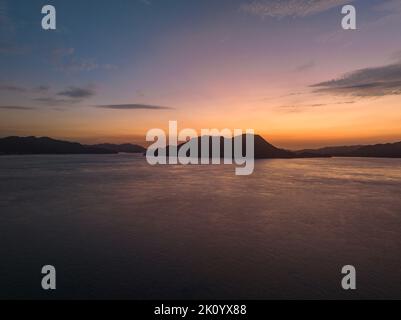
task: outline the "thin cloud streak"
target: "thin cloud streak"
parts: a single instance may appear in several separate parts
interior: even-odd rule
[[[33,101],[38,102],[42,104],[44,104],[48,106],[62,106],[74,104],[81,102],[81,99],[59,99],[51,97],[41,97],[43,98],[38,98],[32,99]]]
[[[22,92],[26,92],[30,91],[35,92],[45,92],[49,90],[51,88],[48,86],[44,85],[40,85],[31,89],[21,86],[12,84],[2,83],[4,84],[0,84],[0,91]]]
[[[308,62],[297,67],[296,67],[294,71],[297,72],[305,72],[310,70],[314,68],[316,64],[315,63],[314,61],[310,61]]]
[[[20,92],[24,92],[27,90],[23,87],[11,84],[0,84],[0,91],[5,91]]]
[[[362,97],[378,97],[390,95],[401,95],[401,62],[393,64],[379,67],[367,68],[354,71],[344,75],[340,78],[315,84],[310,87],[315,88],[314,93],[322,93],[340,95],[348,95]]]
[[[5,110],[11,110],[22,111],[32,110],[36,109],[32,107],[18,106],[0,106],[0,109]]]
[[[110,64],[103,64],[99,63],[93,58],[81,58],[77,56],[75,48],[71,47],[65,48],[55,48],[51,53],[50,57],[53,64],[59,71],[67,72],[73,72],[92,71],[100,69],[105,70],[112,70],[118,68],[114,65]]]
[[[87,87],[83,88],[79,87],[74,87],[72,86],[65,90],[58,93],[59,96],[64,96],[72,98],[79,98],[77,99],[87,98],[91,97],[95,95],[95,91],[93,87]]]
[[[174,110],[174,108],[162,106],[149,105],[141,104],[121,104],[117,105],[99,105],[94,107],[98,108],[116,110]]]
[[[345,4],[349,4],[355,0],[255,0],[241,5],[240,10],[244,12],[262,17],[274,17],[278,18],[291,17],[305,17],[317,14]]]
[[[340,102],[330,103],[324,103],[304,104],[298,104],[300,105],[295,104],[283,105],[276,108],[278,110],[290,113],[301,112],[309,110],[316,108],[317,109],[323,108],[328,106],[341,105],[347,105],[356,103],[356,101],[338,101]]]

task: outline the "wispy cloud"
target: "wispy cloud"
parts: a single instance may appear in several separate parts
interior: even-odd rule
[[[297,113],[309,110],[316,108],[323,108],[328,106],[337,105],[344,105],[353,104],[357,101],[353,101],[349,100],[351,101],[340,101],[332,103],[322,103],[302,104],[294,104],[282,105],[276,108],[278,110],[290,113]]]
[[[50,87],[46,85],[42,85],[38,86],[32,89],[36,92],[37,92],[41,93],[46,92],[50,90]]]
[[[0,109],[5,110],[9,110],[22,111],[32,110],[36,109],[32,107],[20,106],[0,106]]]
[[[12,84],[0,84],[0,91],[5,91],[20,92],[24,92],[27,90],[24,87]]]
[[[70,105],[77,104],[84,100],[93,96],[96,94],[95,85],[90,85],[81,87],[75,86],[71,86],[57,93],[51,92],[51,88],[46,85],[41,85],[34,87],[27,87],[10,83],[0,83],[0,91],[7,91],[12,92],[16,95],[23,93],[31,97],[29,97],[33,102],[48,106],[65,106]],[[16,109],[21,108],[17,106],[5,106],[9,109],[13,108]],[[23,108],[28,108],[26,107],[20,107]]]
[[[25,92],[30,93],[44,93],[49,91],[50,89],[50,87],[46,85],[40,85],[36,87],[32,88],[29,88],[24,86],[16,85],[12,83],[10,84],[4,83],[0,83],[0,91],[10,91],[16,93],[21,93]]]
[[[73,55],[75,51],[75,49],[71,47],[63,47],[61,48],[56,48],[52,50],[52,57],[57,60],[58,59],[68,56]]]
[[[314,61],[310,61],[306,63],[298,66],[299,67],[296,67],[294,71],[297,72],[305,72],[310,70],[314,68],[315,67],[315,63]]]
[[[28,88],[23,86],[17,85],[10,83],[11,84],[4,83],[0,83],[0,91],[4,91],[21,92],[26,92],[31,91],[37,93],[41,93],[46,92],[51,89],[50,88],[50,87],[46,85],[40,85],[32,88]]]
[[[49,95],[36,98],[33,98],[32,101],[37,102],[43,105],[56,107],[61,106],[75,105],[90,97],[94,96],[96,93],[95,88],[92,84],[88,86],[80,87],[75,86],[71,86],[59,92],[55,95],[49,94]],[[37,92],[42,93],[47,93],[51,89],[48,87],[43,85],[33,89]]]
[[[81,71],[92,71],[100,68],[100,65],[96,63],[96,62],[92,60],[78,59],[75,58],[61,65],[59,69],[62,71],[70,71],[74,72]]]
[[[173,110],[174,108],[162,106],[149,105],[143,104],[118,104],[116,105],[98,105],[94,107],[99,108],[117,110]]]
[[[340,78],[315,84],[310,86],[316,90],[313,92],[341,95],[349,95],[363,97],[377,97],[389,95],[401,95],[401,62],[393,64],[379,67],[360,69],[346,74]]]
[[[94,96],[96,92],[93,86],[83,87],[76,87],[72,86],[58,93],[59,96],[63,96],[71,98],[78,99],[88,98]]]
[[[355,0],[253,0],[241,5],[240,9],[245,12],[263,17],[275,17],[279,18],[290,17],[304,17],[314,15],[345,4],[349,4]]]
[[[69,47],[65,48],[58,48],[54,49],[51,53],[51,60],[57,69],[64,72],[74,72],[91,71],[99,69],[107,70],[111,70],[116,68],[116,66],[111,64],[102,64],[97,62],[96,59],[90,58],[82,58],[77,56],[75,48]]]
[[[33,101],[49,106],[64,106],[68,105],[77,104],[82,101],[79,99],[60,99],[52,97],[44,97],[40,98],[36,98],[32,99]]]

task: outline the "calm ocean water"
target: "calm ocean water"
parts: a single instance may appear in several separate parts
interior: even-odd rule
[[[0,162],[0,298],[102,298],[167,299],[183,298],[196,299],[349,298],[401,298],[401,159],[364,159],[348,158],[257,161],[254,176],[236,177],[232,166],[168,166],[150,167],[142,157],[131,155],[78,155],[74,156],[2,156]],[[57,289],[54,293],[41,291],[41,267],[47,263],[57,267]],[[357,292],[346,292],[341,289],[341,267],[349,263],[357,268]]]

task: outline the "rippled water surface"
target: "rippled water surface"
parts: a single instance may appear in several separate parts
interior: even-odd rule
[[[401,159],[364,159],[348,158],[283,160],[262,160],[256,162],[255,173],[248,177],[235,176],[233,166],[168,166],[150,167],[142,157],[130,155],[80,155],[76,156],[0,156],[0,298],[96,298],[173,299],[177,298],[230,299],[313,298],[401,298]],[[41,291],[41,267],[48,263],[57,267],[57,291],[50,293]],[[357,292],[346,292],[341,289],[341,267],[349,263],[357,268]]]

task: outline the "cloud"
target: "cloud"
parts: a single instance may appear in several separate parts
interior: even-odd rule
[[[0,82],[0,90],[4,91],[23,92],[29,91],[38,92],[45,92],[49,90],[50,88],[49,86],[45,85],[40,85],[33,88],[27,88],[25,87],[12,84],[3,83],[2,85]]]
[[[62,106],[76,104],[80,103],[84,99],[89,98],[95,95],[95,91],[93,86],[81,87],[77,87],[71,86],[62,91],[58,92],[56,97],[53,96],[43,97],[32,99],[34,101],[50,106]],[[46,86],[41,86],[36,89],[40,92],[47,92],[49,88]],[[59,97],[66,97],[64,98],[57,98]]]
[[[315,63],[314,61],[310,61],[295,68],[295,72],[305,72],[310,70],[314,68],[315,67]]]
[[[26,87],[13,84],[0,83],[0,91],[9,91],[17,93],[27,93],[30,97],[32,101],[39,103],[42,105],[53,106],[64,106],[78,103],[87,98],[91,97],[95,95],[95,91],[94,86],[80,87],[76,87],[72,86],[67,88],[64,90],[59,92],[55,95],[49,92],[51,88],[46,85],[41,85],[34,87]],[[12,106],[14,109],[21,108],[20,107],[16,107]],[[7,108],[11,109],[8,105]],[[27,107],[21,107],[22,109]]]
[[[85,99],[92,97],[96,94],[94,85],[87,85],[89,86],[81,87],[75,86],[71,86],[57,93],[56,96],[51,96],[36,98],[32,100],[48,105],[55,106],[60,106],[67,105],[76,104],[80,102]],[[46,92],[51,88],[43,85],[35,89],[40,92]],[[58,98],[62,96],[64,98]]]
[[[57,95],[77,99],[87,98],[91,97],[95,95],[95,91],[93,87],[84,87],[86,88],[74,87],[72,86],[65,90],[58,93]]]
[[[50,90],[50,87],[46,85],[42,85],[35,87],[33,90],[36,92],[46,92]]]
[[[288,112],[300,112],[306,109],[323,107],[327,106],[330,104],[322,103],[317,103],[313,104],[309,104],[295,105],[297,104],[291,105],[283,105],[278,107],[278,109],[284,110]]]
[[[253,0],[241,5],[240,10],[244,12],[263,17],[275,17],[279,18],[290,17],[306,17],[320,13],[342,5],[349,4],[355,0]]]
[[[85,59],[73,58],[68,61],[64,63],[59,66],[59,70],[67,72],[73,72],[92,71],[101,69],[102,70],[113,70],[117,68],[115,65],[109,64],[100,64],[95,61],[96,60],[90,59]]]
[[[24,87],[18,86],[11,84],[0,84],[0,91],[5,91],[20,92],[24,92],[27,90]]]
[[[357,101],[353,101],[349,100],[350,101],[340,101],[332,103],[322,103],[302,104],[296,104],[282,105],[276,108],[279,110],[284,111],[290,113],[296,113],[305,111],[310,110],[314,108],[322,108],[327,106],[336,105],[342,105],[353,104]]]
[[[91,71],[99,69],[108,70],[116,69],[116,66],[109,64],[100,64],[94,59],[83,58],[77,57],[75,48],[70,47],[68,48],[58,48],[54,49],[51,53],[51,60],[54,66],[59,70],[65,72],[74,72]]]
[[[98,64],[92,60],[76,59],[72,59],[72,60],[65,63],[60,66],[60,70],[65,71],[74,71],[72,72],[79,71],[92,71],[100,68],[99,64]]]
[[[74,54],[75,50],[75,49],[71,47],[69,48],[59,48],[53,49],[51,53],[53,58],[55,59],[59,59],[64,57],[69,56]]]
[[[173,110],[174,108],[169,107],[159,106],[140,104],[120,104],[118,105],[99,105],[94,107],[99,108],[117,110]]]
[[[145,5],[149,5],[148,6],[152,4],[150,0],[139,0],[139,2]]]
[[[33,101],[38,102],[42,104],[44,104],[48,106],[58,106],[76,104],[82,101],[79,99],[59,99],[51,97],[43,97],[41,98],[37,98],[33,99]]]
[[[346,74],[340,78],[315,84],[310,87],[315,88],[315,93],[322,93],[342,95],[348,95],[362,97],[377,97],[389,95],[401,95],[401,62],[393,64],[379,67],[360,69]]]
[[[20,106],[0,106],[0,109],[7,110],[26,111],[29,110],[33,110],[36,109],[32,107]]]

